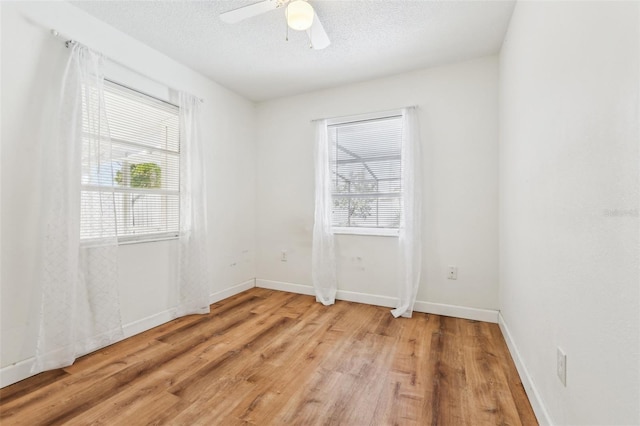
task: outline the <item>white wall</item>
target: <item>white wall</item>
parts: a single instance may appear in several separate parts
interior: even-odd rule
[[[265,102],[258,105],[257,190],[258,227],[257,278],[311,286],[311,250],[314,206],[313,119],[367,113],[418,104],[422,131],[425,198],[423,278],[417,300],[476,308],[497,309],[498,298],[497,178],[497,84],[498,58],[493,56],[456,64]],[[388,237],[337,235],[338,290],[396,298],[397,238]],[[446,265],[458,265],[458,281],[446,280]],[[282,249],[288,250],[288,262],[282,262],[279,257]]]
[[[640,424],[640,374],[639,179],[639,90],[640,18],[639,2],[518,2],[500,58],[500,307],[504,321],[532,384],[549,416],[539,409],[540,420],[560,424]],[[568,354],[566,388],[556,378],[556,349],[559,345]]]
[[[1,52],[2,152],[1,174],[2,232],[1,265],[1,368],[33,357],[35,344],[33,309],[37,239],[39,195],[44,189],[39,172],[41,144],[45,142],[59,89],[61,72],[68,54],[62,41],[51,36],[49,29],[54,28],[123,63],[152,78],[205,99],[202,109],[202,130],[205,146],[212,272],[211,293],[221,292],[255,277],[255,188],[254,105],[178,63],[66,3],[60,2],[2,2]],[[160,320],[175,301],[171,280],[175,265],[176,241],[121,246],[119,262],[123,321],[128,324],[153,316]],[[168,89],[117,67],[111,67],[108,76],[162,97],[168,96]]]

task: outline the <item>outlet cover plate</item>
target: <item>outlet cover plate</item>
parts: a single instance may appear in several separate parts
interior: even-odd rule
[[[567,357],[563,350],[558,347],[557,350],[557,373],[558,377],[562,384],[566,387],[566,367]]]
[[[452,266],[451,264],[448,268],[447,279],[454,280],[458,279],[457,278],[457,266]]]

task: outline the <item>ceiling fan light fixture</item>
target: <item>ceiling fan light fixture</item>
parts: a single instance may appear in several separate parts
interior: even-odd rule
[[[286,12],[287,22],[288,26],[294,30],[301,31],[309,29],[313,23],[314,15],[314,9],[307,1],[301,0],[290,1],[287,7]]]

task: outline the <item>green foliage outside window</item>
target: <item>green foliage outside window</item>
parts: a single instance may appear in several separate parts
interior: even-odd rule
[[[129,187],[136,188],[161,188],[161,167],[155,163],[139,163],[137,164],[130,164],[129,177]],[[116,173],[115,180],[118,185],[126,185],[125,178],[122,169]]]

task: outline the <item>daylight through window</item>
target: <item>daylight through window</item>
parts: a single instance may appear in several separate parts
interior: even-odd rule
[[[94,221],[100,220],[101,199],[113,190],[115,194],[117,233],[120,242],[150,240],[177,236],[179,228],[179,189],[180,159],[178,107],[111,82],[105,82],[105,108],[110,136],[110,146],[101,146],[100,150],[110,154],[112,167],[94,167],[89,159],[91,155],[87,138],[91,131],[87,125],[87,119],[83,116],[83,149],[81,209],[81,239],[88,240],[100,238],[101,226]]]
[[[401,162],[402,116],[398,115],[332,124],[328,125],[328,135],[332,153],[331,163],[332,181],[333,220],[334,230],[347,229],[398,229],[400,224],[402,197]]]

